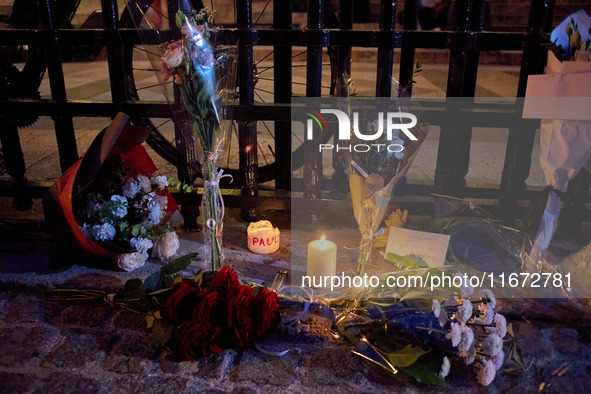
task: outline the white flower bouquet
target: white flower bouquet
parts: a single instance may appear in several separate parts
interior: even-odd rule
[[[55,222],[64,217],[76,242],[88,253],[102,257],[111,257],[119,268],[130,271],[143,265],[149,256],[150,249],[154,258],[167,259],[175,254],[179,246],[179,241],[171,226],[171,220],[178,218],[178,207],[167,189],[168,179],[164,176],[158,175],[156,167],[141,144],[147,135],[144,130],[127,125],[128,116],[120,113],[109,127],[99,134],[85,155],[66,172],[51,189],[43,202],[47,220]]]

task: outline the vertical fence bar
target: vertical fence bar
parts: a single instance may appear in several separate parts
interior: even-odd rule
[[[47,32],[44,48],[52,98],[55,101],[67,102],[67,97],[61,60],[60,56],[59,43],[57,29],[57,23],[54,13],[54,0],[40,0],[38,3],[39,7],[41,22],[44,28]],[[76,139],[71,115],[58,115],[51,116],[54,122],[60,160],[60,165],[62,172],[66,171],[78,158]]]
[[[453,124],[442,125],[438,148],[437,161],[435,175],[435,187],[438,192],[459,195],[465,186],[465,176],[468,172],[471,137],[471,125]],[[475,80],[476,71],[467,69],[471,67],[477,67],[478,59],[474,49],[463,47],[457,47],[457,42],[453,43],[453,36],[449,35],[447,43],[451,46],[446,97],[470,97],[474,95],[476,78]],[[459,33],[466,33],[470,31],[473,2],[478,0],[456,0],[455,5],[455,31]],[[462,45],[471,45],[469,41]],[[450,106],[450,111],[454,109]]]
[[[291,152],[292,147],[291,142],[291,121],[275,121],[275,150],[276,188],[287,190],[291,189]],[[292,95],[292,47],[275,45],[274,50],[274,99],[276,103],[290,103]],[[292,17],[292,4],[291,0],[274,0],[273,5],[273,29],[291,29]]]
[[[305,198],[314,199],[319,198],[321,194],[321,187],[323,180],[323,175],[322,156],[318,151],[318,147],[321,142],[321,136],[318,132],[313,134],[313,139],[304,142],[304,166],[303,170],[304,186],[304,194]],[[307,72],[306,97],[321,97],[322,70],[322,53],[323,49],[321,46],[313,45],[307,47]],[[308,5],[308,13],[307,17],[308,29],[319,30],[323,29],[324,0],[309,0]],[[310,212],[310,221],[317,221],[319,218],[319,212]]]
[[[393,47],[385,47],[383,44],[378,49],[376,86],[376,97],[388,97],[391,95],[393,62],[393,55],[394,51]],[[381,4],[380,21],[380,30],[385,31],[391,31],[395,29],[396,9],[396,0],[382,0]]]
[[[108,65],[112,100],[115,102],[123,102],[127,100],[127,95],[126,80],[124,72],[122,49],[122,41],[119,32],[119,17],[117,0],[101,0],[102,11],[105,33]]]
[[[0,114],[0,141],[6,166],[6,171],[11,177],[11,182],[13,201],[13,206],[18,210],[27,210],[32,206],[33,202],[25,187],[27,181],[25,177],[26,167],[19,136],[18,129],[15,123],[4,110]],[[0,67],[0,101],[7,101],[9,98],[8,90],[4,73],[4,67]],[[4,51],[0,51],[0,62],[4,63],[8,63],[4,57],[5,55]]]
[[[242,32],[238,50],[239,94],[239,101],[240,105],[254,105],[254,72],[252,36],[247,34],[252,28],[252,0],[242,0],[236,2],[237,16],[237,26]],[[254,196],[258,195],[257,183],[258,183],[258,164],[257,129],[255,120],[239,121],[239,161],[242,189],[241,191],[243,196]],[[241,211],[242,217],[247,220],[255,219],[256,215],[256,210],[249,208],[243,208]]]
[[[409,94],[412,94],[412,80],[414,68],[415,54],[415,49],[413,45],[408,42],[408,40],[403,38],[401,47],[399,79],[401,86],[407,90]],[[417,26],[418,0],[405,0],[404,5],[403,29],[406,31],[416,31]]]
[[[527,189],[525,181],[529,176],[536,128],[539,127],[539,122],[523,121],[521,126],[510,128],[509,132],[501,183],[501,195],[500,200],[501,212],[506,213],[505,220],[511,220],[515,218],[516,214],[518,195]],[[544,40],[541,34],[551,29],[553,11],[555,0],[532,0],[530,9],[527,32],[522,45],[523,49],[523,54],[517,93],[517,97],[525,97],[528,75],[543,73],[546,62],[547,50],[543,45]]]
[[[348,87],[345,85],[351,74],[351,64],[352,46],[344,46],[342,47],[330,47],[334,53],[334,64],[331,60],[331,95],[335,95],[341,97],[349,95]],[[346,172],[348,165],[346,161],[346,156],[344,152],[339,152],[337,149],[332,151],[332,166],[334,170],[332,178],[335,184],[340,185],[346,184]],[[340,29],[349,30],[353,29],[353,0],[340,0],[340,12],[339,19]],[[339,142],[335,141],[335,146]]]

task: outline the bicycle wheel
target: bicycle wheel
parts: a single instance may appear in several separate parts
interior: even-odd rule
[[[147,59],[146,50],[140,46],[126,45],[124,49],[124,64],[128,82],[129,97],[139,100],[153,100],[161,87],[155,76],[156,71]],[[188,153],[178,151],[172,120],[136,119],[134,123],[150,127],[151,131],[147,143],[157,153],[170,163],[176,166],[180,165],[179,155]],[[255,103],[268,104],[274,102],[273,71],[273,49],[268,47],[255,47],[254,54]],[[274,121],[258,121],[257,145],[259,157],[259,182],[266,182],[275,179],[275,154],[273,149],[275,138]],[[238,145],[238,128],[234,123],[230,129],[227,151],[220,159],[220,167],[233,176],[235,180],[239,180]],[[253,7],[258,13],[253,18],[253,28],[262,29],[272,27],[272,0],[254,1]],[[302,80],[293,82],[293,92],[296,96],[305,94],[305,83],[303,82],[305,73],[305,49],[299,51],[295,50],[292,56],[294,75]],[[323,82],[323,95],[329,96],[336,80],[336,68],[329,48],[329,60],[323,65],[326,69],[323,73],[327,80]],[[303,138],[292,132],[293,157],[292,168],[300,168],[303,164]],[[336,27],[337,19],[333,9],[327,9],[326,24],[330,27]],[[121,27],[135,28],[127,9],[122,14]],[[235,27],[233,14],[233,21],[223,20],[221,26],[228,28]],[[167,10],[158,9],[157,12],[164,18],[168,18]],[[202,3],[198,1],[193,3],[196,10]],[[212,2],[211,8],[215,9],[215,3]],[[225,13],[235,13],[234,9]],[[294,2],[300,5],[302,0]],[[197,177],[201,173],[197,168]],[[331,139],[328,134],[326,140]]]

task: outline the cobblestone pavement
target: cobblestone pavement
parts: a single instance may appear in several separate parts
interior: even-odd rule
[[[100,393],[225,392],[449,392],[484,391],[476,382],[474,372],[461,365],[452,363],[452,371],[444,388],[399,382],[378,367],[351,353],[351,345],[326,334],[330,327],[328,320],[314,315],[309,323],[311,330],[293,337],[278,332],[261,345],[274,350],[292,348],[284,357],[268,356],[254,349],[230,350],[193,362],[178,362],[166,356],[154,346],[144,318],[129,311],[115,310],[107,304],[75,304],[50,301],[44,292],[54,286],[100,289],[115,291],[128,279],[136,276],[145,277],[160,267],[152,261],[133,273],[118,272],[109,268],[99,269],[88,262],[58,269],[50,263],[59,246],[40,231],[34,221],[3,223],[0,233],[0,343],[0,393],[65,393],[96,392]],[[501,309],[512,324],[524,369],[503,370],[487,390],[493,392],[530,392],[540,389],[550,392],[587,392],[591,381],[591,317],[588,300],[568,302],[551,300],[505,300]],[[284,251],[274,258],[266,257],[258,261],[241,247],[245,224],[236,220],[230,211],[227,228],[228,256],[242,273],[268,281],[283,263]],[[185,243],[199,234],[180,233]],[[289,231],[284,231],[282,241],[289,246]]]

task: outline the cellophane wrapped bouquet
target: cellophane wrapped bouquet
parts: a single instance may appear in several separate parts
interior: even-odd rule
[[[180,111],[173,105],[173,114],[176,125],[184,134],[183,139],[192,141],[186,146],[193,146],[196,152],[190,152],[189,156],[195,156],[199,162],[187,164],[201,167],[203,182],[202,217],[206,251],[205,258],[209,261],[211,270],[219,270],[223,264],[223,253],[222,242],[224,205],[219,186],[220,178],[231,177],[218,168],[218,160],[224,151],[228,138],[228,129],[223,120],[231,117],[230,108],[222,104],[234,102],[235,96],[235,48],[215,44],[215,33],[220,29],[214,25],[214,13],[204,9],[197,12],[187,0],[181,0],[176,15],[169,15],[180,32],[180,39],[169,40],[176,34],[161,34],[161,29],[169,29],[162,24],[169,21],[162,17],[162,11],[156,10],[144,0],[128,0],[128,6],[138,29],[154,29],[162,41],[159,48],[160,56],[154,57],[152,48],[146,51],[152,54],[150,58],[155,70],[159,70],[158,77],[163,86],[172,81],[176,90],[180,93]],[[174,102],[170,90],[163,89],[170,103]],[[141,35],[145,41],[147,35]]]
[[[168,259],[176,253],[179,247],[179,238],[167,221],[168,196],[163,193],[169,184],[166,176],[155,174],[145,175],[125,166],[124,157],[120,155],[113,155],[106,160],[94,181],[86,188],[75,191],[73,195],[74,214],[86,238],[115,253],[114,260],[119,268],[130,271],[143,265],[149,256],[149,250],[152,256],[161,259]]]
[[[357,272],[362,276],[367,263],[371,257],[375,237],[385,216],[396,187],[403,179],[427,135],[427,125],[421,123],[418,104],[412,102],[409,97],[376,98],[376,108],[384,113],[383,118],[373,119],[364,119],[362,110],[359,116],[359,125],[365,125],[368,134],[379,134],[379,130],[383,131],[377,139],[371,142],[373,146],[380,148],[347,152],[349,168],[349,183],[354,214],[358,224],[362,237],[359,248]],[[401,113],[401,117],[393,122],[407,125],[407,132],[401,129],[394,129],[391,133],[387,132],[387,112]],[[351,145],[368,143],[358,137],[355,133],[351,133]],[[418,121],[413,122],[408,116],[413,113],[418,116]],[[354,103],[356,99],[348,98],[349,102]],[[347,110],[354,111],[355,104]]]

